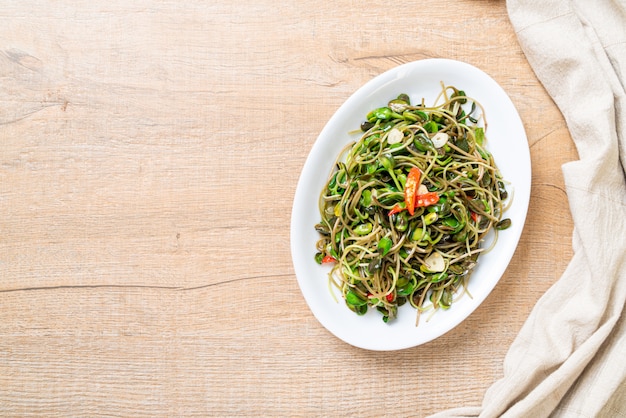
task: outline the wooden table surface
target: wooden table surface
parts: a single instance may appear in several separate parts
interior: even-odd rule
[[[82,2],[6,2],[0,9],[0,379],[0,416],[423,416],[452,407],[480,405],[484,391],[502,375],[502,359],[536,301],[560,277],[571,256],[572,224],[560,166],[578,157],[561,114],[534,75],[519,46],[502,0],[386,1],[302,1],[286,6],[267,0],[243,2],[110,1]],[[433,56],[463,60],[486,71],[509,93],[525,125],[532,157],[532,193],[526,226],[510,266],[490,296],[464,323],[431,343],[397,352],[371,352],[350,346],[330,334],[314,318],[300,292],[291,261],[289,238],[291,208],[298,176],[317,135],[338,106],[369,79],[400,64]]]

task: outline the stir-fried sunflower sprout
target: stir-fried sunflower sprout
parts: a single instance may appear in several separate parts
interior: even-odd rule
[[[386,105],[369,112],[361,127],[362,135],[359,140],[348,145],[339,156],[320,197],[319,206],[321,221],[315,227],[321,237],[316,246],[316,261],[321,264],[331,264],[330,284],[340,290],[347,306],[358,315],[364,315],[370,307],[379,310],[385,323],[396,318],[399,306],[408,303],[417,309],[416,326],[421,312],[428,309],[448,309],[456,298],[464,294],[471,273],[481,254],[489,249],[483,246],[488,231],[508,228],[511,220],[502,218],[507,198],[505,184],[491,154],[484,148],[486,123],[482,106],[456,87],[442,85],[442,91],[432,107],[426,106],[423,98],[420,104],[412,105],[407,94],[401,94]]]

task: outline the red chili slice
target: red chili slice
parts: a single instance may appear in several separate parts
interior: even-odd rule
[[[413,215],[416,205],[417,190],[418,190],[421,174],[420,170],[416,167],[412,167],[408,175],[405,185],[404,194],[406,207],[410,215]]]

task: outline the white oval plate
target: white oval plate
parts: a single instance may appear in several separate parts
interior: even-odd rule
[[[397,350],[416,346],[432,340],[446,333],[467,318],[486,298],[503,275],[515,251],[525,222],[530,196],[531,172],[529,147],[522,122],[513,104],[503,89],[484,72],[468,64],[448,59],[425,59],[396,67],[374,78],[359,89],[338,109],[325,126],[314,144],[301,173],[295,194],[291,218],[291,253],[298,282],[304,297],[314,315],[324,327],[337,337],[354,346],[371,350]],[[492,154],[505,180],[510,183],[508,190],[513,193],[513,203],[504,215],[512,220],[512,226],[499,234],[496,246],[489,252],[482,255],[469,280],[468,290],[472,297],[465,295],[454,302],[449,310],[422,313],[418,327],[415,326],[416,310],[407,304],[399,308],[398,318],[389,323],[383,323],[380,313],[371,308],[366,315],[359,316],[348,309],[338,291],[334,300],[328,285],[328,267],[319,265],[314,261],[315,245],[319,237],[313,226],[320,221],[318,206],[319,196],[337,157],[345,145],[359,138],[348,133],[358,128],[369,110],[382,106],[402,92],[408,94],[413,102],[420,102],[423,96],[427,105],[432,104],[441,90],[441,82],[463,90],[483,105],[487,122],[486,145]]]

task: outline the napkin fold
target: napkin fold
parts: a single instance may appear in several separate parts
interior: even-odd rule
[[[504,376],[490,387],[484,395],[482,406],[458,408],[436,414],[432,417],[607,417],[626,416],[626,319],[623,314],[626,300],[626,117],[625,97],[626,73],[626,0],[507,0],[507,9],[521,46],[533,70],[563,114],[580,158],[562,167],[574,228],[572,242],[574,254],[564,274],[538,301],[510,348],[504,360]]]

